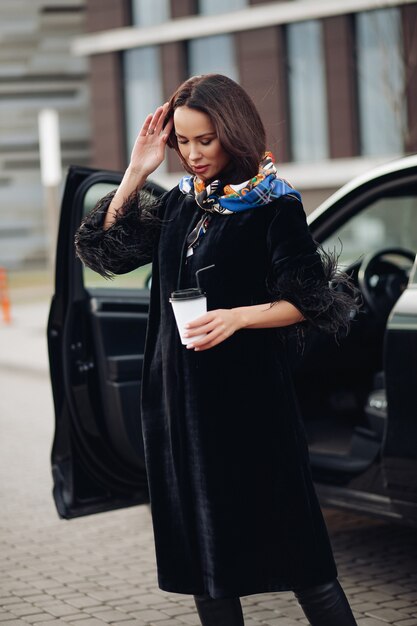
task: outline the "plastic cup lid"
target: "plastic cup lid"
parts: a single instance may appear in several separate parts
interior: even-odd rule
[[[199,298],[205,296],[205,295],[201,288],[191,288],[175,291],[171,293],[171,300],[183,300],[194,299]]]

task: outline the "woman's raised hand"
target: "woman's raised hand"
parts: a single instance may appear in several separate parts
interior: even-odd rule
[[[153,114],[148,115],[136,140],[132,151],[130,163],[118,188],[108,208],[103,225],[104,230],[110,227],[117,221],[118,212],[123,203],[132,193],[142,188],[145,183],[148,176],[164,161],[166,145],[170,133],[173,127],[173,120],[171,119],[163,130],[163,124],[168,108],[168,102],[162,106],[158,107]]]
[[[165,157],[166,144],[173,127],[173,119],[169,120],[168,124],[163,129],[163,125],[168,108],[168,102],[157,108],[153,114],[148,115],[144,122],[139,134],[136,139],[131,155],[129,169],[136,174],[146,178],[162,163]]]

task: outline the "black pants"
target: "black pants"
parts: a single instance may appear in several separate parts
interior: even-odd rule
[[[357,626],[346,597],[338,581],[335,581],[304,590],[294,591],[295,595],[311,626]],[[194,596],[195,602],[202,626],[244,626],[244,622],[241,604],[239,597],[219,599],[214,599],[206,595]]]

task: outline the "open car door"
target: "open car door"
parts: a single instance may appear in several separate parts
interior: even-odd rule
[[[416,406],[417,356],[417,256],[416,256],[407,289],[401,295],[389,317],[385,339],[386,389],[386,399],[390,417],[394,416],[388,422],[384,440],[383,461],[383,472],[386,488],[396,512],[400,513],[403,519],[416,525],[417,517],[417,429]]]
[[[56,279],[48,323],[48,341],[50,372],[55,407],[56,425],[52,451],[53,493],[59,517],[68,518],[149,502],[140,417],[140,385],[149,300],[148,280],[151,269],[147,266],[108,281],[83,266],[75,255],[74,235],[83,217],[101,197],[120,183],[122,177],[120,173],[97,171],[83,167],[72,167],[68,174],[62,203],[56,259]],[[165,191],[157,185],[148,184],[147,189],[156,196]]]

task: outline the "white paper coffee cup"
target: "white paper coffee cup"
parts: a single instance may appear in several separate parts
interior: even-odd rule
[[[186,345],[204,337],[206,335],[201,335],[190,337],[183,336],[186,331],[185,326],[188,323],[203,315],[207,312],[207,300],[203,291],[199,288],[192,288],[188,289],[180,290],[171,293],[170,303],[171,302],[182,344]]]

